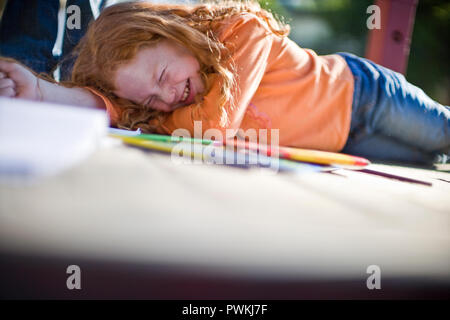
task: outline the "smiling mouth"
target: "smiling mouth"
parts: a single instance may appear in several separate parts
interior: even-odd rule
[[[189,79],[187,79],[185,88],[184,89],[182,97],[180,101],[181,102],[185,102],[188,98],[190,94],[190,83]]]

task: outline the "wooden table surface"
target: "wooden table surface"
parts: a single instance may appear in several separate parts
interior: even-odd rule
[[[65,172],[32,185],[0,185],[0,286],[4,297],[71,297],[74,293],[65,291],[65,265],[75,264],[86,270],[83,274],[89,281],[97,283],[84,291],[85,297],[220,298],[267,298],[366,297],[375,294],[366,288],[367,267],[374,264],[380,267],[384,286],[377,297],[405,297],[448,296],[450,291],[450,172],[386,164],[372,164],[363,172],[345,169],[324,173],[274,173],[264,169],[245,169],[226,166],[174,164],[168,155],[118,145],[99,150],[85,162]],[[122,276],[123,285],[116,290],[102,290],[109,282],[98,280],[102,272],[118,279]],[[146,289],[126,286],[128,278],[145,280]],[[246,280],[250,289],[246,293],[239,284]],[[148,291],[149,286],[156,287],[167,289]],[[133,277],[131,269],[143,277]],[[267,290],[261,293],[261,282]]]

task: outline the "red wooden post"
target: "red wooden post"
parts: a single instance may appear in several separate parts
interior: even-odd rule
[[[381,10],[381,29],[373,29],[369,31],[366,49],[366,58],[391,69],[398,72],[405,74],[409,55],[410,43],[418,0],[375,0],[375,5],[379,6]]]

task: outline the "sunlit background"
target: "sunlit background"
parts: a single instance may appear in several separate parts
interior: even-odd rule
[[[301,46],[313,49],[319,54],[326,54],[343,51],[351,52],[364,57],[368,31],[366,27],[366,21],[369,16],[366,12],[367,7],[375,2],[372,0],[269,0],[260,1],[261,5],[284,17],[292,27],[291,38]],[[449,51],[448,41],[449,41],[450,2],[445,0],[419,0],[418,4],[413,32],[408,66],[406,76],[410,82],[420,87],[433,98],[446,105],[450,105],[450,80]]]
[[[337,167],[322,173],[269,174],[265,171],[210,165],[175,165],[163,153],[147,152],[106,139],[107,121],[105,112],[58,105],[41,104],[37,109],[32,103],[15,99],[3,104],[16,112],[26,107],[29,117],[1,117],[4,136],[27,142],[35,148],[10,143],[33,160],[45,155],[43,167],[52,169],[54,174],[36,185],[0,184],[0,298],[79,299],[134,299],[286,299],[401,299],[448,298],[450,278],[449,201],[450,179],[447,173],[374,163],[370,168],[356,170]],[[345,51],[364,56],[367,42],[366,9],[375,0],[267,0],[260,3],[292,26],[291,38],[301,46],[323,54]],[[407,78],[441,103],[449,104],[448,30],[450,1],[419,0],[412,39]],[[374,265],[382,267],[382,296],[366,288],[367,268]],[[80,266],[82,273],[82,291],[68,291],[66,268],[70,265]],[[7,1],[0,0],[0,15]],[[92,155],[88,146],[98,146]],[[53,55],[58,54],[56,38]],[[66,160],[64,151],[73,156]],[[53,147],[42,147],[42,141]],[[77,110],[67,114],[67,109]]]
[[[292,27],[291,38],[303,47],[313,49],[319,54],[326,54],[343,51],[351,52],[364,57],[368,30],[365,25],[368,17],[366,10],[369,5],[373,4],[375,0],[259,0],[262,6],[270,10],[284,19]],[[450,2],[446,0],[419,0],[416,15],[412,38],[409,61],[406,76],[410,82],[424,89],[426,93],[436,100],[446,105],[450,105],[450,74],[448,41],[449,41]],[[156,0],[153,2],[196,2],[191,0],[181,1],[172,1]],[[1,12],[7,0],[0,0],[0,10]],[[120,1],[115,0],[107,2],[111,3]]]

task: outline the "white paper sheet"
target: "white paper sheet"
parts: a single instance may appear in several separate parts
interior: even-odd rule
[[[90,155],[98,146],[107,133],[108,123],[106,112],[87,108],[54,104],[33,102],[28,100],[0,98],[0,183],[23,182],[31,182],[40,177],[53,175],[78,163]]]

